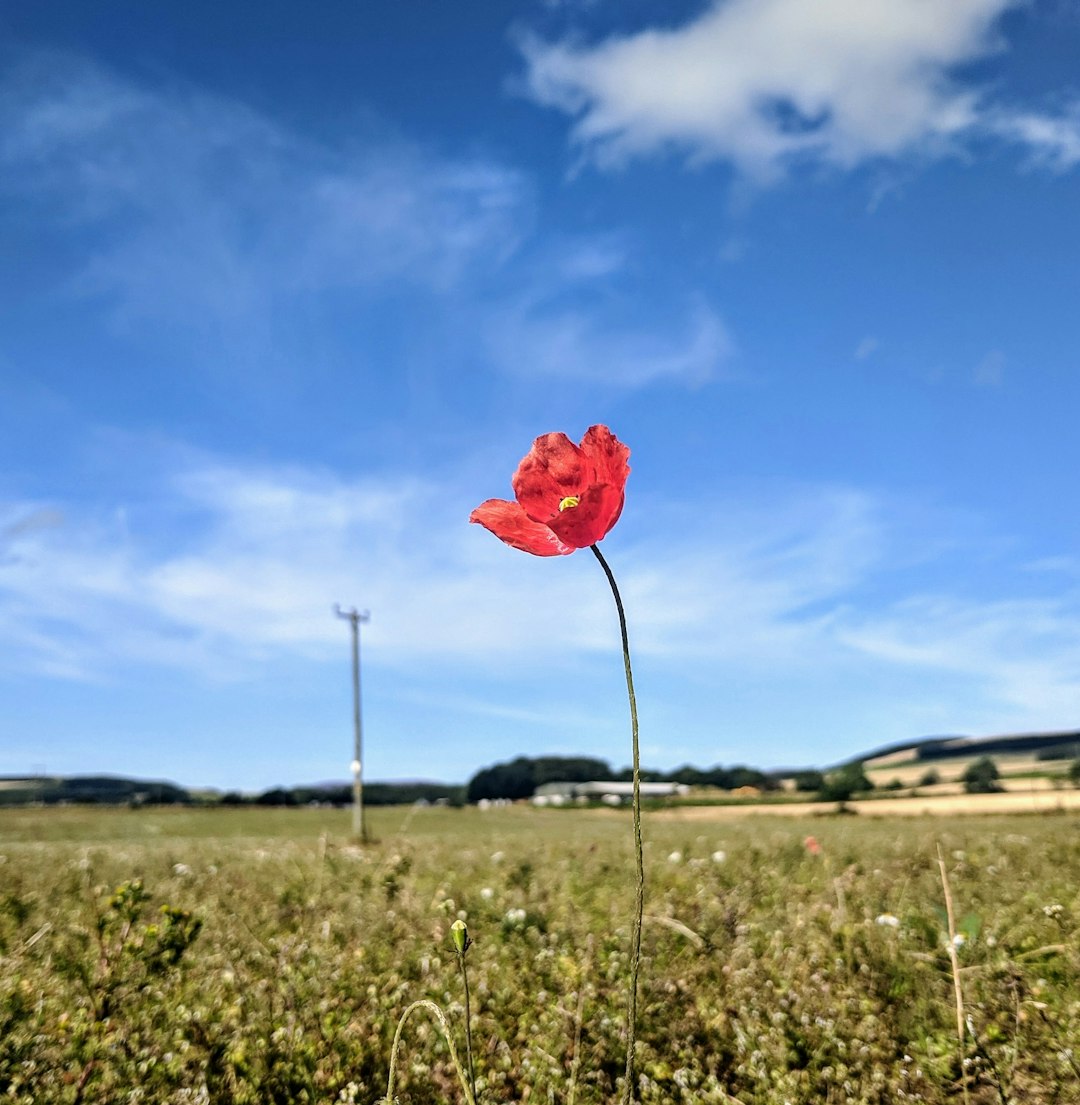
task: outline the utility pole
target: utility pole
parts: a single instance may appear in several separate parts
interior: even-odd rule
[[[361,699],[360,694],[359,624],[370,620],[369,611],[359,612],[354,608],[345,611],[339,605],[335,605],[335,612],[338,617],[349,621],[351,626],[354,739],[354,757],[351,765],[353,778],[353,834],[363,842],[367,840],[363,809],[362,759]]]

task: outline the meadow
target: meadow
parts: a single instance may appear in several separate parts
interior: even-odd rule
[[[348,810],[0,809],[0,1100],[21,1103],[375,1103],[385,1095],[392,1040],[402,1012],[415,999],[432,999],[446,1012],[459,1052],[465,1048],[463,989],[449,926],[463,918],[474,943],[467,953],[478,1100],[578,1105],[615,1102],[622,1076],[633,864],[629,812],[514,808],[495,810],[419,808],[374,810],[371,845],[351,841]],[[884,1105],[897,1102],[1080,1103],[1080,819],[1072,812],[1037,815],[880,818],[863,815],[678,821],[646,816],[647,895],[639,1037],[638,1101],[755,1105]],[[395,1095],[402,1103],[462,1102],[445,1039],[426,1010],[418,1010],[403,1032]],[[939,848],[952,897],[966,1041],[961,1057]]]

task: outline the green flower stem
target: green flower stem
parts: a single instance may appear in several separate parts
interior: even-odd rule
[[[461,1065],[453,1040],[449,1025],[441,1008],[433,1001],[426,999],[420,999],[410,1004],[402,1014],[397,1027],[391,1051],[387,1090],[384,1102],[388,1105],[393,1105],[394,1099],[393,1095],[397,1061],[401,1037],[406,1021],[415,1010],[423,1008],[433,1013],[438,1021],[447,1044],[451,1060],[459,1079],[467,1105],[476,1105],[475,1097]]]
[[[476,1085],[473,1056],[471,1025],[471,1017],[470,994],[467,969],[464,951],[459,951],[458,956],[464,990],[466,1045],[468,1074],[473,1097],[476,1095]]]
[[[637,874],[636,905],[632,935],[631,962],[631,976],[628,999],[627,1024],[627,1054],[622,1103],[628,1105],[633,1100],[637,1010],[645,884],[641,819],[639,733],[637,708],[633,682],[627,629],[624,608],[613,573],[596,544],[589,546],[602,567],[611,588],[619,619],[625,671],[631,718],[633,783],[633,817]]]

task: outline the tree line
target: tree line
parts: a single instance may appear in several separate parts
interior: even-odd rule
[[[553,783],[579,783],[599,781],[632,781],[632,768],[615,770],[605,761],[588,757],[532,757],[520,756],[513,760],[492,765],[477,772],[466,785],[466,798],[471,803],[485,800],[517,800],[531,798],[542,785]],[[726,768],[720,765],[706,769],[685,765],[670,772],[642,769],[641,780],[648,782],[669,782],[696,787],[713,787],[730,791],[746,786],[752,786],[762,791],[779,790],[780,784],[778,777],[742,765]]]

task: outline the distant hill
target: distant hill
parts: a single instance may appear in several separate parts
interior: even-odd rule
[[[842,765],[859,762],[871,767],[877,761],[894,759],[907,752],[911,759],[928,762],[965,756],[1034,754],[1059,750],[1068,756],[1068,750],[1080,747],[1080,730],[1007,734],[980,737],[962,736],[938,736],[887,745],[859,756],[848,758]]]
[[[82,776],[0,777],[0,806],[36,804],[169,805],[201,804],[300,806],[315,803],[345,806],[352,802],[352,783],[330,782],[307,786],[276,787],[257,794],[226,793],[204,788],[189,790],[170,782],[109,775]],[[464,788],[460,785],[415,780],[365,783],[364,800],[366,805],[396,805],[423,802],[456,804],[463,800]]]
[[[170,782],[145,780],[109,775],[13,778],[0,778],[0,805],[20,805],[30,803],[56,804],[71,803],[120,805],[167,804],[187,804],[193,801],[188,791]]]
[[[881,746],[823,769],[775,769],[765,772],[745,766],[700,769],[687,765],[670,772],[642,770],[643,781],[668,781],[729,790],[748,785],[764,791],[779,788],[780,782],[803,774],[821,776],[857,763],[878,774],[902,764],[933,763],[983,756],[1027,756],[1037,759],[1072,759],[1080,757],[1080,731],[1076,730],[1006,734],[978,737],[959,735],[933,736]],[[346,806],[353,800],[349,781],[274,787],[259,794],[186,789],[171,782],[110,775],[0,777],[0,806],[75,803],[119,805],[201,804],[299,806],[313,803]],[[543,782],[630,778],[629,769],[614,771],[606,762],[578,757],[523,757],[480,770],[466,785],[421,780],[402,780],[364,783],[364,802],[369,806],[424,803],[456,805],[486,797],[528,798]]]

